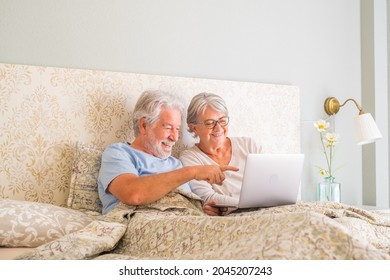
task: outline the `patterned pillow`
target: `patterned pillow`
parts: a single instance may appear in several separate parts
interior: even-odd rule
[[[85,214],[78,211],[50,204],[27,201],[22,201],[6,199],[2,199],[0,202],[0,246],[7,247],[36,247],[59,238],[70,233],[80,230],[90,223],[93,219]]]
[[[75,157],[73,162],[70,186],[70,191],[67,203],[67,206],[72,209],[92,211],[102,213],[102,205],[98,194],[97,181],[103,149],[95,146],[78,142],[76,145]]]

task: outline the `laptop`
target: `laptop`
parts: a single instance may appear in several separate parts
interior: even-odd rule
[[[217,207],[249,208],[254,207],[269,207],[292,204],[296,203],[298,199],[304,160],[304,154],[248,154],[245,167],[238,206],[217,205]]]

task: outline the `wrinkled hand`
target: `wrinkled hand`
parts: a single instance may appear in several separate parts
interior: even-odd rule
[[[211,184],[215,184],[222,185],[222,183],[225,179],[225,174],[222,172],[229,171],[236,171],[240,170],[237,167],[231,166],[206,165],[202,166],[197,166],[195,177],[196,180],[204,180]]]
[[[203,209],[206,214],[210,216],[223,216],[228,210],[229,209],[225,207],[221,208],[214,207],[212,206],[216,204],[216,201],[214,200],[210,200],[209,202],[204,205]]]

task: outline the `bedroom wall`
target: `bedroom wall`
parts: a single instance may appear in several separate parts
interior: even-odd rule
[[[360,1],[352,0],[247,0],[243,1],[227,0],[114,0],[110,1],[96,0],[0,0],[0,62],[120,71],[140,73],[269,83],[289,84],[299,86],[301,95],[302,152],[306,154],[305,170],[302,185],[302,199],[314,200],[316,184],[320,178],[315,165],[323,165],[323,159],[319,149],[319,138],[311,122],[324,117],[323,102],[327,96],[336,96],[341,101],[351,97],[361,101],[360,28]],[[341,166],[336,178],[342,183],[342,202],[358,205],[362,203],[362,148],[354,144],[352,125],[355,109],[350,106],[335,118],[336,130],[341,133],[341,141],[338,147],[335,164]]]

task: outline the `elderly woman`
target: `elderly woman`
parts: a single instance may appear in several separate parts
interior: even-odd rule
[[[217,165],[224,166],[226,165],[238,167],[240,171],[234,172],[229,171],[225,172],[225,179],[221,185],[213,184],[203,181],[198,181],[194,180],[190,181],[190,186],[192,191],[203,199],[204,202],[213,205],[214,203],[234,206],[238,205],[240,191],[246,159],[248,153],[260,153],[261,150],[251,138],[245,137],[228,137],[228,132],[229,116],[227,107],[224,100],[218,95],[211,93],[200,93],[193,97],[187,111],[187,118],[188,130],[192,133],[194,137],[199,138],[199,142],[189,149],[182,152],[180,159],[184,166],[203,165]]]

